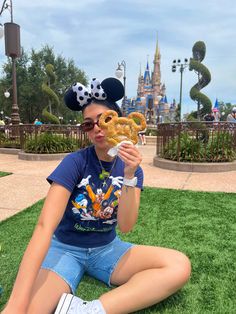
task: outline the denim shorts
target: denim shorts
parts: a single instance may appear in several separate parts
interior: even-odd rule
[[[93,248],[83,248],[70,245],[60,242],[57,238],[53,237],[49,250],[42,264],[41,268],[53,271],[61,277],[69,286],[73,294],[75,294],[77,288],[84,274],[88,275],[102,281],[109,286],[111,286],[110,279],[113,271],[121,258],[134,244],[123,241],[117,236],[112,242],[106,245]]]

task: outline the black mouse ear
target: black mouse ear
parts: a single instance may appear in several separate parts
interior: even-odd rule
[[[103,89],[107,96],[107,100],[113,102],[115,102],[123,98],[124,94],[124,87],[122,83],[117,79],[112,77],[104,79],[101,83],[101,85]]]
[[[77,96],[75,92],[73,90],[71,86],[65,93],[64,98],[64,102],[66,106],[70,109],[74,111],[80,111],[82,108],[79,104],[77,100]]]
[[[64,96],[64,101],[67,107],[72,110],[75,111],[81,111],[84,105],[86,105],[90,103],[91,101],[91,95],[88,91],[86,87],[80,83],[74,83],[66,92]]]

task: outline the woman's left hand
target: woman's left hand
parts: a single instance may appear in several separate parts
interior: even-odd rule
[[[142,160],[142,156],[138,149],[135,145],[132,144],[122,143],[118,150],[118,156],[123,160],[125,164],[124,173],[124,177],[128,178],[132,178],[135,176],[135,172],[137,168],[140,164]]]

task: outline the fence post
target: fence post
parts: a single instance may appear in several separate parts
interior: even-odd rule
[[[178,125],[177,131],[178,129],[178,134],[177,132],[178,136],[177,149],[177,160],[179,163],[180,159],[180,137],[181,133],[182,125],[180,122]]]
[[[20,125],[18,126],[19,128],[20,142],[20,149],[23,150],[24,148],[24,125]]]

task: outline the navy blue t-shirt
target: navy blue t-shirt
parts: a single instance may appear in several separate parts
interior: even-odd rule
[[[109,162],[101,161],[103,167],[106,171],[111,172],[107,179],[99,179],[102,170],[93,145],[88,147],[67,155],[47,179],[49,183],[55,182],[63,186],[71,192],[71,194],[63,217],[55,231],[55,235],[60,241],[68,244],[86,248],[91,247],[103,246],[111,242],[116,237],[117,212],[119,200],[123,183],[124,169],[124,163],[118,156],[115,161]],[[143,171],[139,166],[135,175],[138,180],[137,186],[142,190],[143,180]]]

